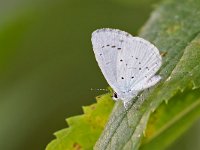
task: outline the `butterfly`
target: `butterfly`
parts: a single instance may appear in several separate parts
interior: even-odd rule
[[[114,91],[113,96],[113,100],[122,100],[126,109],[128,103],[142,91],[148,88],[153,86],[161,80],[161,76],[156,74],[160,68],[162,63],[162,58],[160,54],[158,49],[152,44],[146,40],[142,38],[138,37],[134,37],[130,34],[126,32],[116,29],[102,28],[104,29],[99,29],[93,32],[91,40],[92,41],[93,49],[96,59],[101,70],[105,78]]]

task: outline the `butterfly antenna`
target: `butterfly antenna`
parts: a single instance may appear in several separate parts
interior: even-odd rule
[[[95,89],[91,88],[91,91],[110,91],[107,89]]]

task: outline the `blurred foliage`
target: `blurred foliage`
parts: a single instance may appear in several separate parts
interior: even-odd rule
[[[107,1],[93,0],[59,0],[55,1],[47,0],[0,0],[0,90],[0,117],[1,121],[0,128],[0,149],[9,150],[18,150],[27,149],[31,150],[40,149],[44,149],[47,143],[54,138],[52,133],[66,126],[64,118],[81,113],[80,106],[90,104],[94,102],[93,97],[97,94],[90,90],[90,88],[100,88],[108,86],[95,61],[92,50],[90,39],[91,34],[96,28],[109,27],[118,28],[136,34],[138,29],[148,17],[152,8],[150,6],[155,0],[126,1],[118,0]]]

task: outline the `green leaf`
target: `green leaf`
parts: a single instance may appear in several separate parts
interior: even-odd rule
[[[156,45],[161,52],[167,52],[163,59],[163,64],[159,73],[163,79],[157,86],[141,93],[140,97],[135,99],[128,111],[125,110],[121,102],[117,102],[113,111],[111,117],[100,138],[95,145],[95,149],[137,149],[140,147],[150,115],[154,111],[158,108],[157,112],[163,111],[155,124],[151,122],[149,123],[147,131],[151,131],[150,124],[154,127],[155,131],[149,135],[143,140],[144,144],[142,148],[147,149],[156,149],[155,144],[158,138],[160,143],[157,149],[162,149],[169,145],[172,142],[196,120],[200,116],[198,108],[200,108],[199,104],[200,98],[198,92],[193,91],[194,89],[198,89],[200,85],[200,33],[200,0],[166,0],[156,9],[147,23],[142,30],[140,36],[150,41]],[[167,102],[171,101],[169,105],[161,104],[165,106],[159,106],[163,101]],[[179,106],[176,104],[179,100],[183,103]],[[173,110],[172,115],[166,110]],[[185,121],[191,122],[186,124],[180,124]],[[176,131],[176,135],[172,135],[172,131]],[[147,148],[149,144],[154,148]],[[178,94],[180,91],[185,93]],[[186,95],[183,98],[182,95]],[[168,109],[172,107],[174,109]],[[155,113],[152,117],[154,118]]]
[[[179,93],[174,97],[170,100],[168,104],[162,103],[159,107],[151,116],[149,120],[143,141],[140,149],[143,150],[160,150],[165,148],[169,145],[175,140],[183,133],[199,118],[200,114],[200,90],[198,89],[196,90],[190,91],[190,90],[183,93]]]
[[[97,103],[86,107],[83,107],[84,114],[82,115],[72,117],[68,119],[67,120],[69,126],[70,127],[59,131],[55,133],[56,139],[51,142],[47,147],[46,150],[71,150],[88,149],[92,149],[96,141],[99,137],[107,121],[109,115],[111,111],[114,104],[110,94],[107,94],[97,97]]]

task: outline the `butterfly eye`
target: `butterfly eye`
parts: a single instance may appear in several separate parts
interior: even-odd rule
[[[118,100],[118,96],[116,92],[114,92],[112,97],[114,100]]]

